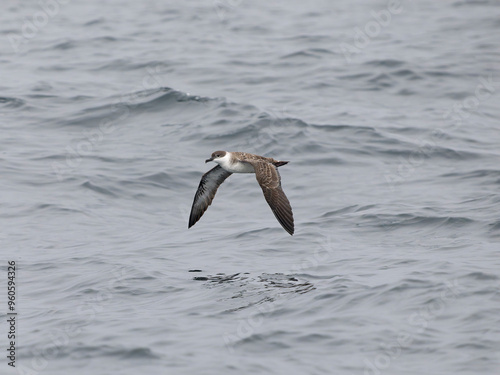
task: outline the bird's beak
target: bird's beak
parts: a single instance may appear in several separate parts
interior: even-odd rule
[[[205,163],[207,163],[211,161],[213,161],[213,157],[210,158],[205,160]]]

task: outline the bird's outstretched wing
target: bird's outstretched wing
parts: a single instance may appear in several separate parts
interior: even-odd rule
[[[281,186],[281,179],[277,167],[269,162],[263,161],[251,161],[251,163],[254,167],[257,180],[261,187],[265,198],[275,216],[284,229],[292,236],[294,232],[294,220],[291,206]]]
[[[224,170],[221,166],[217,165],[202,176],[199,186],[195,195],[190,215],[188,227],[189,228],[195,224],[199,220],[213,200],[218,188],[232,173]]]

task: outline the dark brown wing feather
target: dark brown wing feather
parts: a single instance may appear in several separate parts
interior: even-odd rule
[[[202,176],[198,189],[195,195],[190,215],[188,227],[189,228],[195,224],[202,216],[212,202],[219,186],[233,173],[224,170],[221,166],[217,165]]]
[[[287,232],[292,236],[294,232],[294,220],[291,206],[281,186],[281,179],[277,167],[270,163],[262,161],[251,162],[255,170],[256,178],[262,189],[266,200],[278,221]]]

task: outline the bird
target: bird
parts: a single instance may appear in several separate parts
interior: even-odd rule
[[[255,173],[257,181],[262,189],[265,198],[276,218],[287,233],[294,235],[294,222],[292,209],[289,201],[282,189],[280,175],[278,171],[278,167],[288,164],[288,161],[279,161],[269,157],[266,157],[244,152],[214,151],[205,163],[214,161],[217,165],[203,175],[195,195],[189,219],[188,228],[191,228],[202,216],[207,209],[211,204],[220,185],[233,173]]]

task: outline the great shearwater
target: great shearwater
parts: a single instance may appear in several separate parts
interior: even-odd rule
[[[256,178],[262,189],[265,198],[275,216],[284,229],[292,236],[294,232],[294,223],[292,210],[289,202],[281,186],[281,178],[277,168],[284,165],[289,161],[280,161],[270,158],[243,152],[235,152],[217,151],[212,153],[211,157],[205,161],[206,163],[212,161],[219,164],[213,168],[202,176],[200,183],[194,198],[189,220],[188,229],[192,226],[199,220],[213,200],[219,186],[233,173],[256,173]]]

